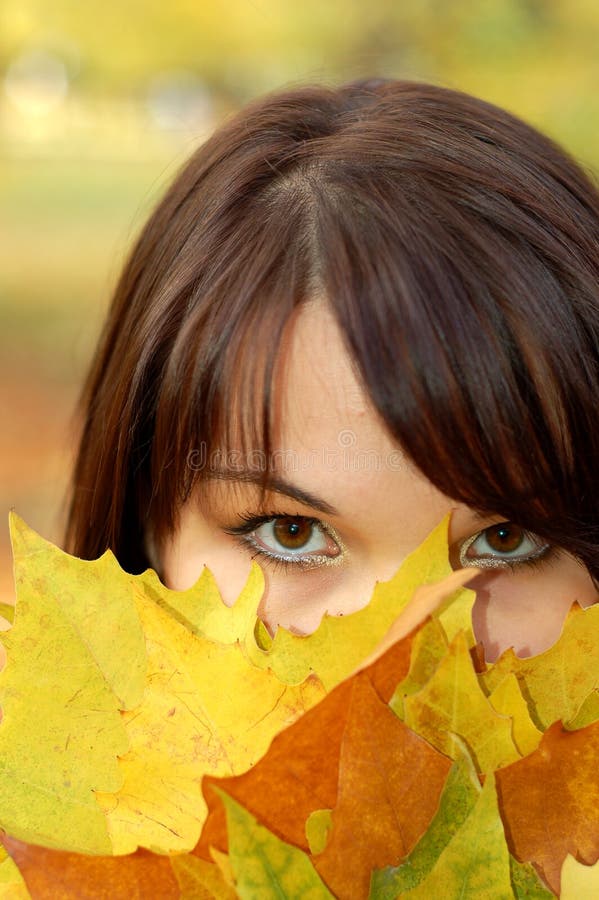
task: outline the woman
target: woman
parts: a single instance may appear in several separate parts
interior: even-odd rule
[[[169,587],[187,588],[208,564],[229,603],[235,600],[254,555],[263,563],[268,582],[261,612],[268,626],[310,632],[326,610],[339,616],[367,603],[376,579],[387,579],[448,511],[452,564],[478,566],[474,628],[490,660],[510,644],[522,655],[534,654],[555,641],[572,601],[588,606],[598,598],[599,550],[597,398],[599,394],[599,194],[587,176],[553,143],[507,112],[466,95],[430,85],[375,79],[334,88],[302,87],[260,98],[222,126],[187,164],[146,225],[121,278],[85,394],[85,423],[74,479],[67,545],[71,553],[94,559],[109,545],[125,569],[135,572],[153,564]]]

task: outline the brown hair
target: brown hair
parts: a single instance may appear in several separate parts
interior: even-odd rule
[[[209,470],[189,466],[189,454],[203,442],[207,453],[230,439],[233,418],[247,446],[269,448],[272,370],[282,329],[297,305],[321,293],[331,305],[364,384],[387,427],[422,472],[444,493],[481,511],[497,513],[567,549],[599,575],[599,242],[599,194],[590,179],[558,146],[506,111],[462,93],[426,84],[379,79],[336,87],[303,86],[260,98],[225,123],[191,158],[147,223],[122,274],[84,396],[84,427],[74,478],[67,544],[73,553],[93,559],[110,546],[125,569],[137,572],[146,566],[143,535],[149,524],[160,536],[173,528],[178,504]]]

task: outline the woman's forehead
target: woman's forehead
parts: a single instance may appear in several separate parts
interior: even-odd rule
[[[324,299],[318,299],[302,306],[288,323],[281,341],[274,371],[272,422],[273,447],[280,449],[302,448],[316,450],[320,448],[340,448],[361,444],[370,444],[373,448],[395,450],[395,445],[382,424],[353,366],[341,333],[332,311]]]

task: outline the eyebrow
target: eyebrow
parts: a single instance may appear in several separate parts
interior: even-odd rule
[[[249,470],[228,470],[210,469],[210,479],[228,482],[253,484],[264,487],[271,492],[286,496],[330,516],[339,516],[339,511],[331,504],[311,492],[293,484],[276,475],[269,475],[266,479],[259,473]]]

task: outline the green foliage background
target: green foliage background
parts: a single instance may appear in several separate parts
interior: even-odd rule
[[[512,110],[558,139],[588,168],[599,171],[599,6],[595,0],[352,0],[134,0],[91,2],[76,0],[3,0],[0,10],[0,400],[3,426],[0,430],[0,510],[14,507],[47,536],[59,537],[58,516],[74,438],[70,429],[75,398],[126,248],[159,193],[194,146],[230,111],[257,94],[286,84],[323,81],[331,84],[369,74],[427,80],[468,91]],[[42,51],[63,65],[69,87],[61,103],[33,116],[11,96],[10,79],[24,55]],[[174,85],[193,102],[163,126],[148,100]],[[11,594],[5,528],[0,549],[0,593]]]

